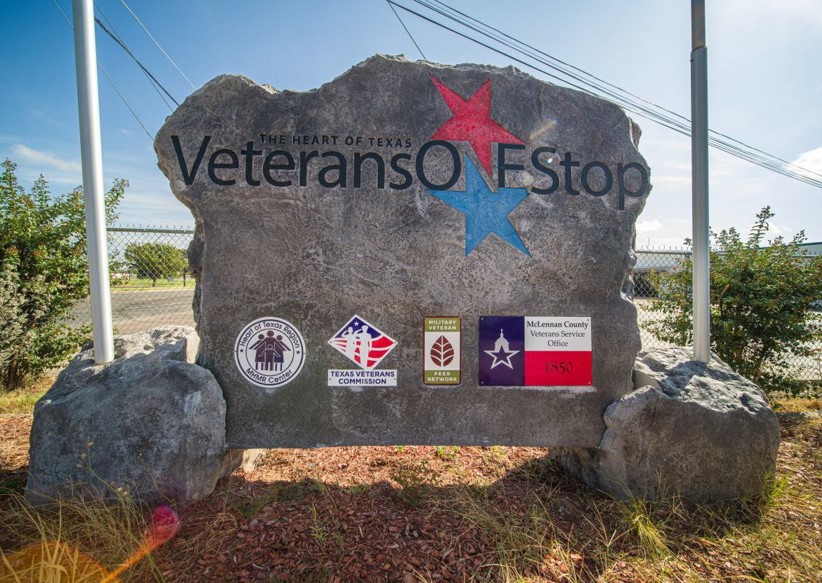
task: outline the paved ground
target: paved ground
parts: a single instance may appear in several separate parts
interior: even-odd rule
[[[172,289],[120,290],[112,290],[112,316],[116,334],[126,334],[147,331],[157,326],[170,324],[194,326],[192,303],[194,287]],[[72,323],[79,325],[91,322],[90,302],[86,299],[78,304],[73,313]]]

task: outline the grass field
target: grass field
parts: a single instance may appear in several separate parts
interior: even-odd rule
[[[140,290],[163,288],[172,289],[188,287],[194,288],[194,278],[189,277],[184,282],[183,278],[174,278],[170,280],[166,278],[159,278],[155,281],[148,279],[135,278],[118,280],[113,280],[111,288],[112,292]]]
[[[758,498],[742,502],[694,505],[677,498],[663,502],[620,501],[581,486],[552,466],[543,448],[501,447],[353,447],[310,450],[267,450],[256,470],[238,471],[219,482],[216,491],[206,500],[179,510],[182,527],[176,539],[123,572],[123,581],[263,582],[282,581],[344,583],[350,581],[459,582],[701,582],[705,581],[818,582],[822,564],[822,401],[817,399],[779,399],[773,403],[782,428],[775,484]],[[148,513],[123,497],[114,505],[63,503],[47,509],[34,509],[21,498],[25,477],[30,404],[49,384],[45,382],[5,397],[0,421],[0,547],[7,558],[32,544],[39,555],[47,551],[52,560],[84,565],[95,574],[112,571],[135,556],[148,521]],[[14,581],[8,570],[0,560],[0,581]]]

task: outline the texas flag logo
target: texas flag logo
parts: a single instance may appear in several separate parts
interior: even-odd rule
[[[397,344],[395,340],[381,331],[377,327],[356,315],[345,324],[339,330],[328,342],[333,347],[364,370],[373,370],[388,354]]]
[[[538,387],[561,386],[592,386],[593,376],[591,317],[500,316],[482,316],[479,322],[479,383],[483,386],[527,386]]]

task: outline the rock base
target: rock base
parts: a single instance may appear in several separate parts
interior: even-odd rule
[[[26,497],[35,503],[65,496],[80,496],[91,493],[108,497],[122,490],[147,504],[174,502],[181,505],[206,497],[212,492],[218,479],[234,470],[242,462],[242,450],[227,450],[225,435],[226,406],[220,387],[209,371],[194,364],[199,340],[193,328],[165,326],[146,333],[115,338],[115,361],[104,365],[95,365],[91,348],[82,352],[61,372],[53,386],[35,405],[30,444],[30,461]]]
[[[639,353],[634,372],[635,390],[612,403],[604,413],[606,430],[598,448],[557,448],[551,455],[567,472],[581,479],[590,487],[610,493],[620,498],[661,499],[677,495],[689,500],[704,502],[755,497],[761,494],[774,473],[779,439],[778,421],[762,390],[752,382],[740,376],[714,355],[708,365],[691,360],[691,351],[681,347]]]

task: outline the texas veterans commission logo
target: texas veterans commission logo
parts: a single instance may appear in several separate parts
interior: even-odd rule
[[[251,322],[240,332],[235,343],[234,351],[235,361],[239,370],[248,381],[260,387],[276,388],[287,384],[299,374],[305,361],[305,342],[298,329],[286,320],[273,317],[263,317]]]
[[[469,254],[492,234],[529,257],[531,253],[508,217],[528,196],[587,196],[604,199],[611,198],[619,212],[625,209],[627,200],[644,196],[649,191],[649,175],[645,166],[637,162],[585,160],[558,145],[528,143],[507,129],[492,116],[492,82],[488,78],[468,97],[462,96],[432,74],[431,81],[449,110],[451,116],[433,130],[422,144],[408,136],[300,133],[297,127],[286,133],[273,128],[232,147],[217,147],[211,135],[186,140],[186,148],[177,134],[170,137],[184,183],[191,186],[199,176],[218,186],[232,186],[299,189],[309,187],[352,190],[403,191],[418,184],[431,195],[465,215],[465,256]],[[462,178],[465,190],[453,190]],[[462,144],[463,154],[455,144]]]
[[[328,342],[333,347],[364,370],[372,370],[377,367],[393,348],[397,345],[396,341],[373,325],[356,315],[344,324]]]

